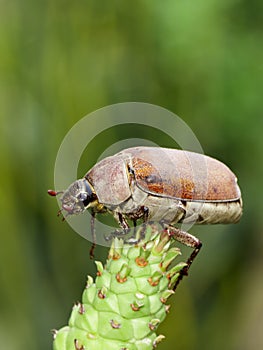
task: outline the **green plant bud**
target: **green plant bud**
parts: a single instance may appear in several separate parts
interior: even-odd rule
[[[83,292],[82,301],[74,305],[69,319],[68,326],[62,328],[54,333],[53,350],[150,350],[156,347],[165,336],[155,334],[159,325],[165,318],[169,307],[165,304],[168,298],[174,293],[169,286],[174,285],[180,275],[180,271],[185,267],[186,263],[179,263],[170,268],[171,263],[180,255],[180,251],[172,246],[173,241],[167,234],[159,233],[157,227],[148,225],[145,229],[144,239],[135,245],[126,244],[121,240],[114,237],[105,267],[99,260],[95,262],[98,272],[95,280],[88,276],[86,287]],[[142,227],[137,232],[142,233]]]

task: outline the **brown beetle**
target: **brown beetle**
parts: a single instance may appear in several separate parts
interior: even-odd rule
[[[177,223],[196,223],[201,224],[234,223],[238,221],[242,214],[242,206],[241,193],[235,176],[226,165],[208,156],[187,151],[154,147],[136,147],[126,149],[97,163],[84,177],[71,184],[61,197],[62,209],[66,211],[67,215],[78,214],[91,207],[93,219],[96,213],[109,212],[113,215],[123,229],[129,228],[127,220],[160,221],[171,235],[181,242],[195,249],[188,262],[189,266],[201,247],[201,242],[195,237],[184,231],[177,229],[173,225]],[[62,193],[49,190],[49,195],[55,195]]]

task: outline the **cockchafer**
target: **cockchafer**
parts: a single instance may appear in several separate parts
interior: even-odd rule
[[[242,214],[242,200],[236,177],[230,169],[220,161],[205,155],[187,151],[157,147],[132,147],[124,150],[114,155],[101,160],[90,169],[83,178],[75,181],[63,192],[48,191],[49,194],[55,196],[61,192],[62,209],[69,215],[84,213],[86,209],[91,208],[93,221],[91,226],[94,227],[95,214],[108,212],[112,214],[122,229],[127,230],[129,226],[129,219],[136,223],[140,218],[144,222],[154,221],[160,222],[170,235],[182,243],[195,249],[188,261],[188,269],[201,247],[201,241],[194,236],[173,226],[177,223],[211,224],[224,223],[237,223]]]

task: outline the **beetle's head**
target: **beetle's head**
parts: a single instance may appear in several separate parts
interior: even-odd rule
[[[86,179],[80,179],[72,183],[68,188],[68,189],[62,192],[57,192],[50,190],[48,192],[51,196],[55,196],[62,193],[62,197],[60,199],[62,203],[62,210],[64,209],[67,213],[67,215],[79,214],[86,210],[87,208],[91,206],[94,201],[96,201],[96,195],[93,191],[91,186]]]

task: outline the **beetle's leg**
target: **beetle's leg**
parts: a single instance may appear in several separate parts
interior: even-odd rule
[[[122,214],[119,212],[113,212],[113,215],[115,219],[118,223],[121,228],[122,228],[126,233],[129,228],[128,222],[127,221],[123,214]]]
[[[123,230],[127,232],[128,228],[129,230],[129,225],[126,219],[123,214],[119,213],[118,214],[118,221],[120,225],[123,229]]]
[[[132,220],[134,225],[133,234],[130,239],[129,242],[133,244],[136,244],[143,239],[145,235],[146,223],[148,221],[149,211],[148,207],[144,206],[139,207],[136,211],[135,211],[129,214],[129,218]],[[136,228],[137,226],[137,220],[140,220],[138,219],[142,219],[143,223],[142,222],[143,228],[140,232],[140,234],[138,237]]]
[[[127,234],[130,228],[128,223],[126,219],[122,213],[115,211],[113,211],[113,216],[114,218],[117,222],[120,227],[123,231],[124,232],[119,233],[118,230],[115,234],[116,236],[120,236],[125,235]]]
[[[143,213],[143,221],[146,222],[148,221],[149,215],[149,208],[145,206],[142,207]]]
[[[91,212],[91,229],[92,241],[92,245],[90,249],[90,259],[93,259],[94,257],[94,251],[96,246],[96,242],[95,225],[95,219],[96,213],[93,209]]]
[[[143,223],[147,222],[148,220],[149,215],[149,211],[148,207],[144,206],[140,206],[139,209],[136,210],[126,215],[133,221],[135,227],[136,225],[137,220],[138,220],[142,219]]]
[[[61,214],[62,216],[62,221],[65,221],[65,218],[62,212],[62,209],[60,209],[57,214],[58,218]]]
[[[188,259],[186,263],[187,265],[181,270],[180,275],[176,282],[176,283],[173,288],[174,291],[184,276],[188,275],[188,271],[195,258],[198,254],[202,246],[202,242],[199,239],[185,231],[184,231],[172,226],[166,226],[165,228],[170,236],[177,240],[179,242],[194,249],[192,253]]]
[[[143,229],[140,234],[139,240],[143,239],[145,236],[146,225],[148,221],[149,215],[149,208],[145,206],[143,206],[142,205],[141,210],[143,213],[142,217],[143,221]]]
[[[172,237],[181,243],[189,247],[194,248],[198,247],[200,244],[201,243],[199,239],[192,235],[187,232],[175,227],[168,225],[164,225],[165,230],[166,229],[169,236]]]
[[[137,235],[136,234],[137,220],[135,219],[131,220],[133,221],[133,236]]]

